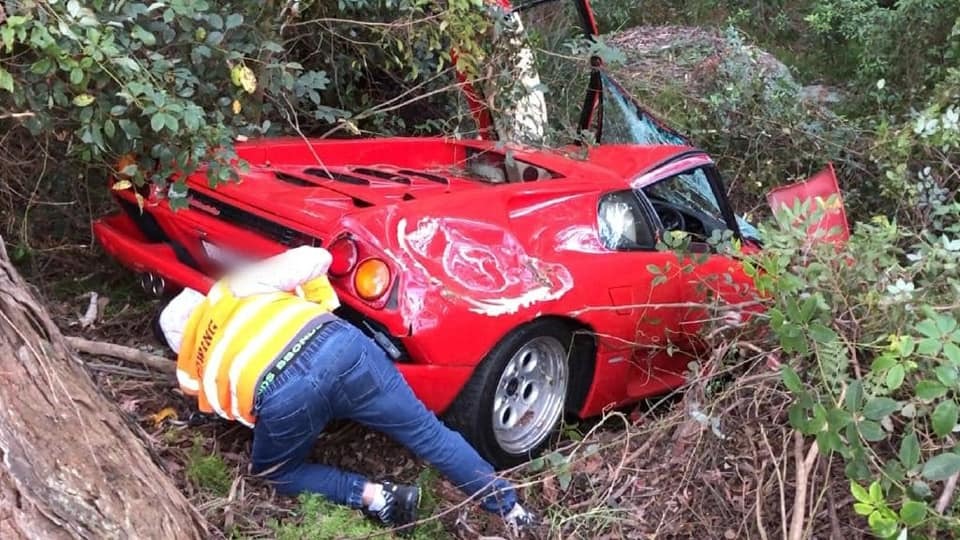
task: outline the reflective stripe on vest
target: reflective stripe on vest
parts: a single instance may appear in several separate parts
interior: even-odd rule
[[[182,369],[177,369],[176,373],[178,382],[179,385],[184,392],[195,396],[199,390],[200,382],[198,379],[191,377],[189,373]]]
[[[249,426],[254,426],[253,407],[257,384],[261,376],[305,327],[328,311],[321,306],[285,292],[261,294],[240,298],[234,296],[225,282],[218,282],[211,289],[204,301],[191,316],[190,328],[186,329],[178,360],[178,380],[184,393],[197,396],[200,409],[206,412],[213,412],[226,419],[239,421]]]

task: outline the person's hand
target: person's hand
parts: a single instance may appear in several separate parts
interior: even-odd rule
[[[313,279],[301,285],[299,288],[303,298],[311,302],[317,303],[327,311],[332,312],[340,306],[339,299],[328,278],[324,275]]]

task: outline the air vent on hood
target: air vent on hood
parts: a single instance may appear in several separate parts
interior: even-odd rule
[[[303,187],[316,187],[316,184],[302,178],[286,173],[280,172],[276,172],[275,175],[277,179],[296,186]]]
[[[304,171],[305,173],[310,175],[354,185],[370,185],[370,182],[366,179],[346,174],[315,168],[309,168]]]
[[[368,168],[355,168],[352,172],[383,179],[402,184],[408,185],[412,184],[409,178],[396,174],[390,173]]]
[[[318,246],[323,245],[321,241],[306,234],[229,204],[210,196],[192,190],[188,190],[188,199],[190,206],[195,209],[212,215],[221,220],[257,234],[267,237],[288,247],[293,247],[301,245],[309,245]]]
[[[449,180],[446,178],[441,176],[419,171],[409,170],[404,169],[399,171],[399,173],[412,176],[415,176],[438,183],[442,184],[449,185]]]

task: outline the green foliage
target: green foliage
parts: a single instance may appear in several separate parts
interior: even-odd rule
[[[364,538],[383,533],[383,529],[372,521],[364,517],[359,511],[329,502],[319,495],[304,495],[299,496],[299,506],[295,513],[295,519],[270,523],[277,540],[319,539]]]
[[[421,489],[421,498],[419,512],[421,520],[439,513],[439,505],[440,501],[437,489],[440,478],[439,474],[435,469],[428,467],[423,469],[418,478],[417,482]],[[412,537],[418,540],[428,540],[449,538],[451,535],[446,530],[443,524],[438,518],[434,518],[418,525]]]
[[[321,496],[313,494],[304,494],[299,497],[294,519],[271,522],[270,526],[278,540],[297,540],[305,538],[315,539],[368,538],[372,536],[384,536],[386,530],[374,521],[364,516],[360,511],[329,502]],[[439,476],[435,470],[426,467],[420,474],[418,483],[421,487],[421,502],[419,512],[421,519],[434,514],[437,510],[439,500],[435,491]],[[418,525],[412,537],[418,540],[431,540],[451,537],[439,519],[433,519]]]
[[[957,527],[956,514],[937,515],[929,504],[934,484],[960,472],[960,456],[956,452],[960,392],[960,272],[960,207],[955,198],[960,182],[960,143],[945,112],[959,104],[952,90],[947,99],[925,109],[936,125],[925,132],[927,121],[909,121],[891,132],[887,145],[876,150],[883,166],[897,174],[920,169],[943,194],[922,199],[924,206],[914,221],[921,227],[907,227],[880,215],[857,225],[850,240],[841,248],[806,238],[804,214],[815,220],[818,213],[799,207],[783,212],[774,226],[764,226],[765,250],[746,264],[759,289],[769,301],[769,325],[779,346],[791,361],[782,370],[783,383],[796,399],[788,412],[791,425],[816,440],[822,452],[836,452],[844,458],[857,513],[866,516],[875,535],[891,538],[905,529],[921,533],[931,526]]]
[[[173,172],[188,173],[205,167],[211,186],[235,179],[246,164],[235,155],[232,144],[238,138],[286,132],[304,133],[343,128],[356,131],[362,119],[380,129],[403,129],[403,121],[395,115],[352,114],[418,86],[437,85],[435,76],[451,66],[450,47],[458,49],[457,63],[466,70],[473,71],[484,53],[478,44],[490,26],[481,0],[453,0],[437,4],[415,0],[318,2],[297,3],[297,11],[284,2],[199,0],[144,3],[113,0],[30,2],[8,4],[7,20],[0,24],[0,115],[25,110],[21,123],[35,137],[55,136],[68,141],[72,159],[130,177],[116,186],[119,190],[150,181],[162,188],[175,204],[183,204],[184,186],[166,186]],[[386,77],[395,79],[387,88],[379,83]],[[120,164],[122,157],[133,155],[137,159]],[[451,73],[443,73],[444,84],[452,81]],[[315,53],[332,49],[333,55]]]
[[[804,20],[819,39],[812,44],[822,48],[828,45],[832,48],[845,47],[851,52],[847,55],[855,61],[850,70],[862,88],[867,88],[882,79],[908,102],[926,95],[926,91],[943,79],[946,67],[960,58],[960,3],[937,0],[899,0],[892,6],[885,6],[883,2],[856,0],[819,0],[814,2]],[[897,39],[893,36],[910,36],[909,39]]]
[[[198,438],[190,450],[186,465],[186,475],[188,480],[200,489],[220,497],[224,497],[228,495],[233,481],[233,477],[228,466],[221,456],[215,453],[206,453],[201,442]]]

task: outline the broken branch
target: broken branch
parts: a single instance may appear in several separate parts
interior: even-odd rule
[[[954,492],[958,482],[958,477],[960,477],[960,473],[955,473],[949,477],[946,482],[942,493],[937,503],[936,508],[937,513],[942,514],[950,504]]]
[[[107,356],[143,366],[164,373],[174,374],[176,370],[176,363],[168,358],[148,353],[139,349],[111,343],[90,340],[73,336],[66,336],[65,339],[68,345],[77,351],[92,355]]]
[[[794,453],[796,482],[794,503],[790,528],[788,536],[789,540],[801,540],[804,535],[804,526],[807,490],[809,479],[809,474],[813,467],[819,451],[818,443],[814,442],[810,447],[805,457],[803,456],[804,440],[803,435],[798,431],[794,431]]]

